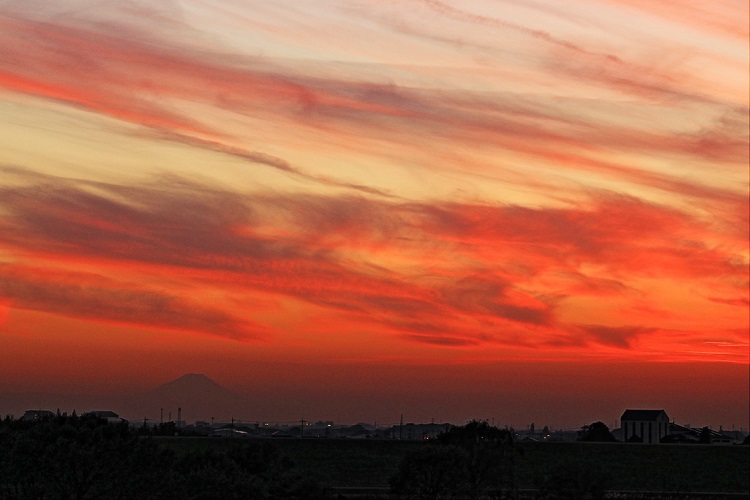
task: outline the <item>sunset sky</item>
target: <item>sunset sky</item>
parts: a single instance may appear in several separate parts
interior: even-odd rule
[[[748,0],[663,1],[419,0],[392,1],[12,0],[0,4],[0,392],[113,393],[146,390],[188,372],[201,373],[257,401],[247,419],[331,419],[339,421],[444,421],[488,417],[506,425],[543,424],[574,427],[600,419],[609,424],[627,408],[663,408],[681,423],[749,426],[749,339]]]

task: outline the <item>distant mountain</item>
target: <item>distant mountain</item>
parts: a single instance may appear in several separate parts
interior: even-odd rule
[[[152,390],[147,392],[146,395],[153,396],[160,396],[172,399],[190,399],[222,396],[227,397],[232,397],[233,393],[217,383],[207,376],[203,374],[186,374],[176,379],[161,385]]]
[[[0,393],[0,419],[8,414],[20,417],[25,410],[36,409],[70,412],[74,409],[80,414],[87,411],[98,410],[110,410],[133,422],[139,422],[146,418],[151,424],[178,419],[178,409],[181,409],[181,419],[191,425],[197,420],[210,421],[213,416],[216,422],[226,422],[233,418],[247,418],[257,413],[258,401],[244,397],[240,397],[203,374],[187,374],[144,393],[132,394],[104,394],[96,395],[41,393]]]
[[[178,409],[182,408],[182,419],[190,423],[196,420],[209,420],[212,416],[219,420],[230,419],[237,410],[240,398],[230,391],[203,374],[187,374],[161,385],[143,394],[135,396],[130,405],[136,419],[140,415],[148,416],[153,421],[162,419],[168,420],[171,413],[171,419],[176,421],[178,414]]]

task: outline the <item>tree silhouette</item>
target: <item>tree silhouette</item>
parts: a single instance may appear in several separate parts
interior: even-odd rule
[[[152,470],[161,461],[152,442],[140,440],[130,432],[126,424],[112,424],[92,416],[61,416],[37,422],[7,422],[0,433],[0,498],[69,498],[122,497],[143,496],[144,491],[158,491],[158,478]]]
[[[401,462],[397,471],[390,480],[391,489],[395,493],[411,498],[417,498],[421,500],[435,500],[448,497],[455,496],[466,488],[466,459],[465,452],[456,446],[438,446],[431,443],[424,447],[410,452]]]
[[[584,460],[575,459],[554,464],[537,482],[539,489],[538,498],[543,499],[552,498],[573,500],[584,499],[601,499],[606,498],[606,493],[612,482],[611,475],[599,464]]]
[[[485,421],[474,420],[463,426],[455,426],[437,437],[441,443],[454,445],[466,451],[467,461],[466,468],[468,475],[469,493],[475,497],[484,488],[490,488],[496,491],[509,490],[515,489],[515,460],[517,451],[515,445],[514,432],[510,429],[500,429],[489,424]]]
[[[591,424],[582,426],[581,430],[578,433],[578,441],[589,442],[613,442],[617,441],[603,422],[598,421]]]
[[[711,433],[710,428],[706,426],[702,428],[700,433],[698,442],[701,444],[711,444]]]
[[[459,495],[463,498],[474,498],[487,494],[499,498],[516,491],[515,472],[515,459],[518,452],[515,447],[514,432],[510,429],[499,429],[483,421],[474,420],[463,426],[455,426],[438,436],[439,448],[431,443],[427,447],[405,457],[391,483],[394,492],[425,498],[439,498],[443,495]]]
[[[79,416],[71,415],[30,422],[6,419],[0,422],[0,499],[20,498],[51,499],[117,498],[252,498],[257,499],[280,498],[323,498],[326,492],[314,478],[304,475],[270,443],[246,442],[227,449],[195,451],[177,455],[173,451],[160,450],[154,438],[139,436],[139,430],[129,428],[127,423],[116,424],[88,415]]]

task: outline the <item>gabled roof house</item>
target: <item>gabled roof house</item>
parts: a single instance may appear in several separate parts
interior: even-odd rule
[[[621,418],[621,426],[623,434],[623,438],[625,442],[659,443],[663,437],[669,433],[669,418],[664,410],[632,409],[626,409]]]

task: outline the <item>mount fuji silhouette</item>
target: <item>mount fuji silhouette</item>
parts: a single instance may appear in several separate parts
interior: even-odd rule
[[[177,420],[179,408],[183,422],[191,424],[197,420],[210,421],[213,416],[217,422],[229,421],[233,417],[252,414],[257,401],[239,396],[202,374],[187,374],[144,393],[116,394],[25,393],[0,393],[0,415],[4,413],[19,416],[27,409],[60,409],[64,412],[75,410],[79,413],[95,410],[112,410],[132,422],[141,421],[145,418],[152,424],[170,420]]]
[[[168,420],[170,413],[173,420],[177,419],[178,409],[181,409],[182,419],[190,423],[194,420],[207,420],[214,416],[219,420],[229,418],[236,409],[239,398],[234,393],[220,385],[204,374],[186,374],[138,396],[134,405],[137,409],[138,413],[150,416],[153,421],[157,415],[161,419]]]
[[[146,395],[160,397],[183,399],[208,398],[219,396],[232,397],[232,392],[220,385],[204,374],[194,374],[186,374],[176,379],[161,385],[147,392]]]

